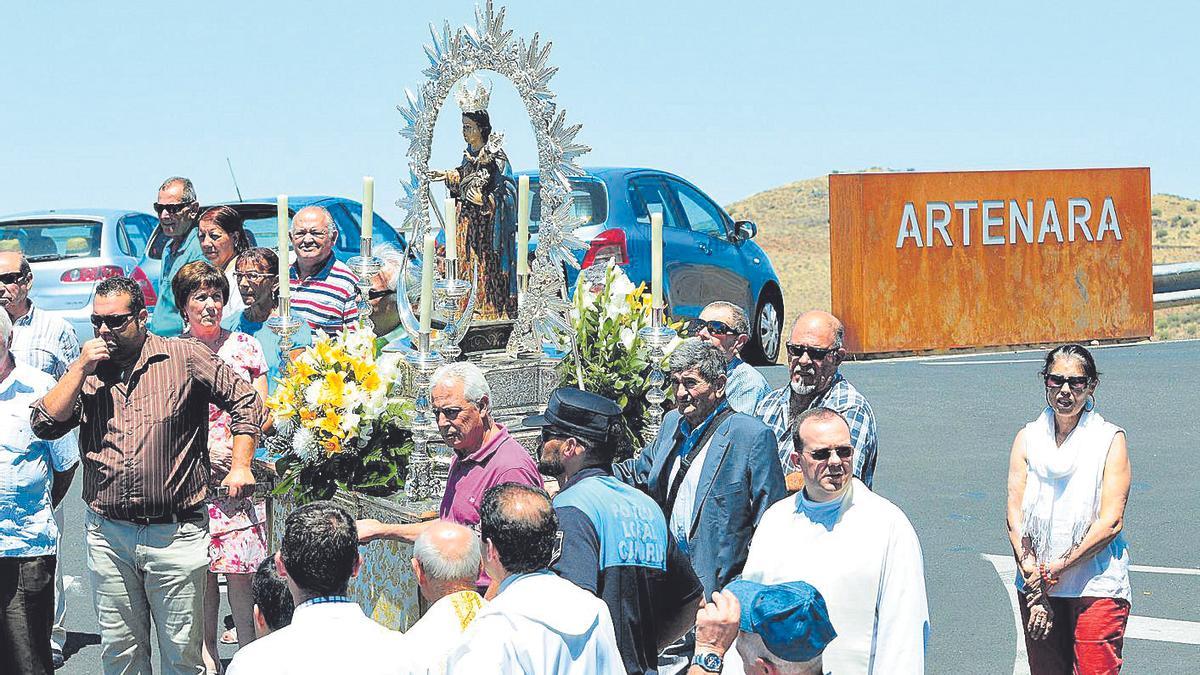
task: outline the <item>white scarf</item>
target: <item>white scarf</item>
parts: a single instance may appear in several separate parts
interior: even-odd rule
[[[1112,438],[1121,429],[1105,421],[1097,412],[1084,410],[1076,426],[1061,446],[1057,445],[1055,434],[1055,418],[1052,409],[1047,406],[1040,416],[1025,427],[1024,437],[1028,470],[1022,506],[1023,518],[1023,534],[1031,539],[1034,553],[1040,562],[1066,557],[1082,540],[1099,513],[1102,476]]]

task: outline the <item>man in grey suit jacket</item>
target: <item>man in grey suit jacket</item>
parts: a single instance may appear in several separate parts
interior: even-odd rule
[[[680,547],[688,554],[708,598],[740,574],[746,560],[751,536],[762,514],[773,504],[787,495],[773,432],[758,419],[732,410],[725,400],[726,356],[713,345],[694,337],[681,342],[671,354],[668,366],[677,408],[665,416],[659,435],[637,457],[613,466],[616,477],[647,492],[663,508],[671,531]],[[690,660],[691,644],[667,650]],[[660,672],[678,672],[660,660]]]

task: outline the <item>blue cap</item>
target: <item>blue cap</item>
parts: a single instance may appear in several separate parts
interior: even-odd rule
[[[618,422],[623,413],[622,408],[610,399],[597,394],[572,387],[560,387],[551,393],[544,414],[526,417],[523,421],[524,427],[552,427],[583,438],[600,442],[607,442],[611,426]]]
[[[806,582],[796,581],[771,585],[736,579],[725,588],[737,597],[741,606],[740,630],[760,635],[766,648],[774,655],[788,662],[804,662],[817,658],[837,635],[830,622],[826,605],[819,591]]]

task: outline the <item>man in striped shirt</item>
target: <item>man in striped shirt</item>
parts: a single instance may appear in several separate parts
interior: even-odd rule
[[[296,259],[290,269],[291,307],[296,314],[308,322],[312,329],[334,334],[341,332],[346,325],[358,320],[358,297],[357,278],[345,264],[337,260],[332,251],[338,232],[330,213],[321,206],[309,206],[298,210],[292,221],[290,236]]]

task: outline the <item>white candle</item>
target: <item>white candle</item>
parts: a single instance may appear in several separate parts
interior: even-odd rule
[[[431,331],[433,278],[433,269],[435,265],[435,253],[436,237],[431,233],[425,236],[421,272],[421,291],[419,307],[420,323],[420,332],[427,332]]]
[[[444,225],[445,239],[445,256],[446,260],[457,260],[457,214],[456,203],[454,198],[449,197],[445,199],[445,221]]]
[[[519,177],[518,204],[518,226],[516,248],[517,261],[516,266],[516,272],[519,276],[528,274],[528,255],[529,233],[530,203],[530,181],[529,176],[524,175]]]
[[[363,176],[363,182],[364,198],[363,198],[361,222],[361,237],[367,239],[371,239],[373,232],[373,210],[374,188],[374,178],[370,176]]]
[[[289,248],[289,228],[290,222],[287,195],[281,194],[277,198],[278,242],[278,262],[279,292],[281,304],[290,299]]]
[[[657,308],[663,307],[662,279],[663,269],[663,222],[661,212],[653,212],[651,216],[652,275],[652,307]]]

